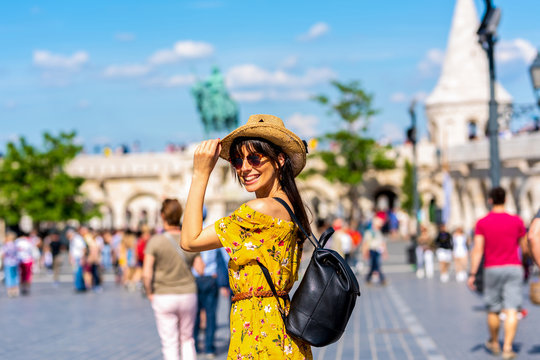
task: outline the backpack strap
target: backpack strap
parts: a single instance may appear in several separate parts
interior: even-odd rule
[[[186,256],[182,249],[181,249],[179,245],[171,234],[167,232],[164,232],[163,234],[171,243],[175,249],[184,261],[188,267],[189,269],[189,265],[188,265]]]
[[[286,202],[282,199],[277,197],[273,197],[273,199],[274,199],[283,205],[288,212],[290,216],[293,221],[298,227],[309,241],[312,243],[315,248],[321,248],[325,245],[321,245],[312,233],[311,237],[302,226],[292,210]]]
[[[278,309],[282,318],[285,323],[286,319],[286,316],[285,311],[281,305],[280,301],[279,300],[280,297],[278,295],[272,280],[268,269],[258,261],[257,262],[261,269],[273,294],[277,301],[278,307]]]

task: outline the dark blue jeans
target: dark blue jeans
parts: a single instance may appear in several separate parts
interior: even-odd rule
[[[384,282],[384,274],[382,273],[381,264],[381,253],[377,251],[373,250],[370,250],[370,270],[366,278],[366,281],[369,282],[371,281],[371,278],[374,272],[378,272],[380,279],[381,282]]]
[[[219,292],[216,278],[209,276],[203,276],[201,277],[197,277],[196,280],[198,291],[198,309],[194,327],[194,337],[196,348],[198,348],[198,338],[200,327],[200,311],[205,308],[206,314],[205,346],[205,353],[215,353],[214,341],[216,328],[216,315],[218,298]]]

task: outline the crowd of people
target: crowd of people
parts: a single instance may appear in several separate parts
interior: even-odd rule
[[[131,291],[141,289],[152,305],[164,359],[195,359],[197,352],[205,352],[207,358],[215,358],[215,338],[217,300],[221,290],[231,301],[229,358],[254,358],[260,353],[269,358],[292,359],[312,359],[311,347],[306,341],[288,336],[282,316],[290,307],[289,293],[298,277],[305,240],[287,211],[275,198],[290,206],[304,228],[310,230],[310,222],[294,180],[306,163],[306,144],[285,127],[281,119],[270,115],[253,115],[246,124],[224,138],[205,141],[195,149],[193,177],[184,211],[177,199],[164,199],[161,209],[162,229],[155,231],[143,225],[138,231],[98,231],[84,226],[49,232],[42,240],[36,233],[18,235],[9,231],[1,249],[6,285],[10,297],[29,294],[33,271],[50,270],[57,285],[64,254],[68,254],[73,271],[73,284],[77,292],[102,292],[103,273],[114,273],[116,283]],[[502,353],[504,359],[513,359],[516,355],[512,347],[517,327],[517,316],[522,303],[523,264],[525,225],[519,217],[506,213],[504,209],[505,193],[501,187],[490,192],[492,211],[478,222],[474,230],[470,267],[468,262],[471,240],[460,227],[450,233],[442,223],[435,229],[422,225],[416,248],[417,276],[432,278],[434,274],[434,257],[439,261],[441,283],[448,282],[453,261],[457,281],[464,282],[473,290],[477,289],[477,274],[484,272],[484,297],[488,311],[489,339],[485,347],[495,354]],[[396,236],[400,229],[398,216],[392,211],[376,211],[369,218],[353,228],[341,218],[333,219],[332,225],[336,231],[328,246],[340,254],[359,274],[363,258],[370,266],[365,272],[365,282],[370,285],[375,275],[381,285],[387,284],[381,260],[387,255],[387,239]],[[246,190],[255,194],[256,198],[243,204],[231,214],[211,224],[205,224],[204,198],[209,178],[219,157],[228,159]],[[505,319],[503,348],[497,339],[502,315]],[[532,253],[536,263],[540,240],[538,235]],[[329,224],[320,220],[316,232],[323,231]],[[199,339],[203,321],[205,325],[204,344]],[[281,301],[285,312],[280,315]],[[263,276],[264,267],[270,275]]]

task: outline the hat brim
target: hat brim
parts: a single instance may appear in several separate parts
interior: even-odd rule
[[[302,140],[295,134],[291,131],[285,128],[278,127],[272,124],[261,123],[255,124],[247,124],[236,129],[226,136],[221,142],[222,148],[220,153],[220,157],[229,161],[229,156],[230,148],[234,140],[239,137],[256,138],[261,138],[267,140],[280,147],[289,157],[291,161],[293,172],[295,177],[299,174],[305,166],[306,162],[306,149]]]

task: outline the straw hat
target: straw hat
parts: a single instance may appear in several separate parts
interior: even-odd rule
[[[290,158],[295,177],[299,174],[306,164],[306,144],[295,134],[286,128],[282,120],[278,117],[271,115],[257,114],[250,116],[246,124],[236,129],[221,140],[222,148],[220,156],[228,161],[230,147],[235,139],[239,137],[260,138],[267,140],[280,147]]]

